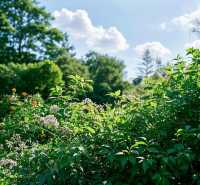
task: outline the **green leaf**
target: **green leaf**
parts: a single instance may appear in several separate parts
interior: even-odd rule
[[[95,132],[96,131],[92,128],[88,126],[86,126],[85,129],[86,129],[90,132],[88,133],[94,134]]]
[[[133,148],[137,147],[141,145],[147,146],[147,143],[143,141],[138,141],[133,145],[130,147]]]
[[[159,153],[159,150],[155,147],[149,147],[147,150],[152,153]]]
[[[129,156],[129,160],[132,165],[134,166],[136,163],[136,158],[133,156]]]
[[[122,169],[124,169],[129,159],[128,160],[128,156],[124,156],[120,158],[120,162]]]
[[[148,169],[152,166],[153,162],[153,160],[143,160],[142,167],[144,171],[144,173],[146,173]]]
[[[114,155],[120,156],[125,154],[123,152],[119,152]]]
[[[176,133],[177,138],[178,137],[182,135],[183,135],[184,131],[183,129],[178,129]]]

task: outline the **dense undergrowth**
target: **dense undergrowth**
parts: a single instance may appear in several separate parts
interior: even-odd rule
[[[199,157],[200,145],[200,51],[191,49],[187,52],[193,57],[188,61],[179,57],[175,65],[168,66],[165,71],[166,75],[158,80],[147,79],[143,88],[145,88],[145,94],[134,95],[129,97],[117,94],[115,105],[97,105],[87,98],[82,101],[75,101],[72,96],[64,96],[54,93],[45,101],[38,95],[30,95],[23,93],[19,97],[13,89],[13,95],[1,97],[0,150],[0,185],[18,184],[23,185],[64,185],[96,185],[100,184],[111,185],[177,185],[200,184],[200,157]]]

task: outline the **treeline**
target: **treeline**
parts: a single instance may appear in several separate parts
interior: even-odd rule
[[[50,94],[52,88],[59,86],[63,88],[67,93],[70,88],[71,84],[70,77],[71,75],[78,76],[86,80],[92,80],[93,91],[86,95],[96,102],[101,103],[111,102],[110,101],[108,94],[115,91],[120,90],[122,93],[127,87],[131,86],[129,83],[123,80],[123,71],[124,67],[123,63],[115,58],[95,53],[90,53],[85,60],[81,61],[73,57],[69,56],[63,56],[58,58],[55,62],[49,61],[43,61],[32,63],[26,63],[20,64],[11,62],[7,64],[0,64],[0,94],[11,94],[14,87],[19,95],[23,92],[25,92],[32,94],[39,93],[45,98]],[[78,98],[82,99],[86,96]]]
[[[112,92],[119,90],[122,92],[131,85],[124,80],[124,69],[125,67],[122,60],[106,55],[102,55],[95,52],[90,52],[82,59],[77,59],[75,56],[75,51],[73,47],[69,42],[67,33],[62,32],[56,28],[52,27],[51,22],[53,18],[50,13],[47,12],[45,8],[41,8],[35,0],[2,0],[0,3],[0,18],[1,22],[0,31],[0,78],[1,94],[11,93],[11,88],[16,88],[17,93],[21,93],[25,91],[32,94],[37,92],[46,97],[50,94],[50,89],[59,85],[67,91],[70,87],[70,75],[77,75],[87,80],[89,79],[93,81],[93,92],[88,92],[88,96],[96,102],[101,103],[112,102],[107,95]],[[49,60],[49,62],[44,61]]]

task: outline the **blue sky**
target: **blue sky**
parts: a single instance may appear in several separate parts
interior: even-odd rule
[[[196,36],[190,32],[194,25],[194,20],[200,20],[200,4],[199,0],[117,0],[39,0],[40,4],[53,13],[56,18],[53,24],[60,29],[69,33],[72,44],[76,47],[77,52],[81,57],[90,50],[95,50],[102,53],[107,53],[111,55],[116,56],[124,60],[127,67],[126,70],[128,73],[128,78],[137,76],[137,67],[140,62],[139,58],[141,57],[142,53],[146,48],[150,48],[154,56],[162,58],[164,62],[169,60],[179,53],[184,54],[184,48],[190,46],[200,47],[200,42]]]

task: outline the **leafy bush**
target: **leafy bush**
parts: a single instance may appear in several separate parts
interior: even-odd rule
[[[30,94],[40,93],[42,96],[47,97],[50,92],[50,89],[58,85],[62,85],[62,73],[57,65],[52,62],[48,61],[43,62],[30,64],[18,64],[10,63],[7,65],[1,64],[0,67],[0,93],[2,94],[6,94],[11,93],[11,89],[15,88],[18,94],[19,93],[26,92]]]
[[[64,96],[59,96],[43,101],[39,95],[23,97],[23,98],[13,94],[9,99],[16,106],[3,119],[0,125],[1,136],[0,137],[0,165],[0,184],[15,184],[26,185],[30,184],[43,185],[65,184],[74,185],[92,185],[96,184],[115,185],[128,185],[132,184],[141,185],[145,184],[156,185],[171,185],[175,184],[186,185],[191,184],[200,185],[200,159],[199,155],[200,147],[200,103],[199,99],[200,95],[199,73],[200,67],[200,51],[191,49],[187,53],[192,55],[192,59],[189,64],[185,59],[177,58],[177,64],[169,66],[166,70],[167,77],[157,80],[147,79],[144,88],[146,93],[140,96],[128,98],[120,95],[120,92],[110,93],[110,96],[115,97],[116,104],[113,108],[109,105],[97,105],[87,98],[80,102],[74,102]],[[55,93],[60,91],[58,88]]]

